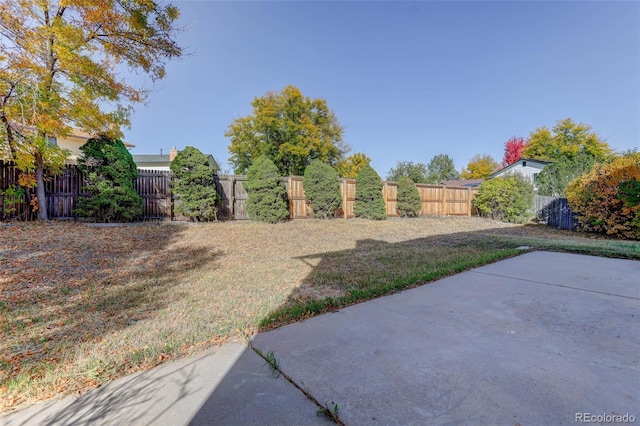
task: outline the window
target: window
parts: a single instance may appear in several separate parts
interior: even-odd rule
[[[533,176],[533,182],[536,183],[537,181],[537,180],[539,173],[534,173]]]
[[[47,140],[48,144],[53,146],[57,146],[57,141],[56,137],[48,137]]]
[[[526,161],[523,161],[522,164],[523,167],[526,167]]]

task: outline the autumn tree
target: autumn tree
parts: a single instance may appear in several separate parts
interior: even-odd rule
[[[370,165],[371,159],[363,153],[355,153],[344,159],[339,160],[335,167],[336,170],[339,176],[343,178],[354,179],[356,178],[360,170],[365,166]]]
[[[437,184],[443,181],[459,179],[459,174],[455,168],[455,165],[452,158],[444,154],[440,154],[433,157],[427,165],[427,183]]]
[[[524,138],[520,137],[513,136],[505,142],[504,153],[503,159],[500,167],[506,167],[514,163],[523,158],[524,149],[527,142]]]
[[[395,166],[390,169],[387,175],[387,180],[396,182],[400,180],[401,177],[406,176],[412,179],[416,183],[427,183],[429,174],[427,165],[423,163],[416,163],[409,161],[398,161]]]
[[[269,92],[263,97],[256,97],[251,104],[253,113],[245,117],[236,118],[230,125],[225,136],[230,138],[231,143],[229,147],[230,160],[237,174],[245,173],[250,165],[260,156],[265,156],[273,161],[282,175],[302,175],[306,167],[316,158],[334,167],[349,149],[342,139],[343,129],[335,115],[329,108],[325,99],[312,99],[304,96],[298,88],[288,85],[279,93]]]
[[[499,169],[499,164],[489,155],[482,155],[476,154],[462,171],[459,176],[463,179],[477,179],[486,178]]]
[[[630,152],[607,163],[598,164],[589,172],[573,180],[566,189],[566,194],[570,207],[577,217],[581,228],[587,231],[600,233],[629,239],[640,240],[640,153]]]
[[[37,196],[41,204],[37,214],[40,219],[46,220],[44,181],[45,168],[55,173],[60,170],[68,153],[49,143],[52,138],[68,136],[74,127],[88,133],[116,138],[121,137],[121,126],[128,126],[133,104],[143,101],[148,92],[131,84],[129,79],[117,72],[119,66],[143,72],[155,80],[164,77],[166,61],[182,56],[182,50],[173,39],[178,31],[174,24],[179,15],[178,9],[171,5],[163,5],[151,0],[124,0],[109,2],[99,2],[80,0],[0,0],[0,151],[5,151],[23,171],[35,171]]]
[[[524,157],[533,159],[554,160],[558,160],[564,158],[570,159],[582,152],[590,156],[599,161],[604,160],[613,152],[607,143],[598,136],[595,132],[591,131],[591,127],[585,124],[576,124],[570,119],[558,120],[558,122],[550,131],[546,126],[539,128],[530,134],[529,141],[526,146],[524,152]]]

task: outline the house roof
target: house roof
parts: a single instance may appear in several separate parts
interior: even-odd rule
[[[79,129],[73,128],[71,134],[67,136],[67,138],[78,139],[85,141],[86,141],[94,136],[90,134]],[[129,149],[136,147],[134,146],[136,145],[130,143],[123,140],[123,144]]]
[[[552,163],[553,161],[534,159],[522,158],[517,161],[503,168],[498,170],[489,176],[492,178],[497,176],[509,170],[519,166],[522,166],[523,162],[526,162],[527,166],[531,166],[536,167],[543,169],[547,165]]]
[[[133,154],[132,156],[135,163],[139,164],[144,163],[148,164],[150,163],[163,164],[167,165],[171,163],[170,156],[169,154]],[[218,173],[220,169],[218,164],[213,155],[209,154],[205,154],[209,163],[209,167],[215,172],[213,173]]]
[[[157,155],[149,154],[134,154],[132,155],[134,162],[139,163],[137,162],[152,163],[170,163],[170,156],[167,154],[155,154]]]
[[[447,186],[454,186],[469,187],[474,188],[479,186],[486,179],[460,179],[456,180],[452,180],[442,181],[441,184]]]

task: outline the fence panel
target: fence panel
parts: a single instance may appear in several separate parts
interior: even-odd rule
[[[247,196],[247,192],[244,186],[244,182],[246,181],[246,176],[235,176],[234,187],[234,200],[233,215],[232,219],[237,220],[246,220],[250,218],[247,212],[245,207]]]
[[[56,219],[72,219],[74,216],[74,211],[77,207],[78,198],[84,183],[82,173],[73,165],[67,165],[61,174],[51,176],[45,182],[45,190],[47,201],[47,214],[49,218]]]
[[[309,218],[313,216],[312,208],[306,199],[303,186],[303,176],[292,176],[286,179],[288,201],[290,214],[290,218],[293,219]]]
[[[246,176],[242,175],[214,175],[216,185],[216,189],[220,197],[217,215],[218,219],[231,220],[245,220],[249,218],[245,208],[247,193],[244,187]]]
[[[216,190],[220,198],[217,215],[218,219],[230,220],[233,216],[233,207],[234,201],[233,192],[235,181],[235,176],[229,175],[214,175],[214,179],[216,187]]]
[[[385,201],[386,213],[389,217],[398,217],[397,208],[397,204],[398,196],[397,198],[398,190],[398,184],[395,182],[384,182],[383,189],[382,188],[383,196]]]
[[[467,216],[471,216],[471,202],[473,194],[470,188],[460,187],[446,187],[445,190],[446,194],[445,211],[445,215]]]
[[[445,187],[441,186],[428,185],[424,184],[417,184],[416,186],[420,195],[421,201],[421,209],[419,214],[422,216],[439,215],[444,215],[445,213],[443,208],[444,204],[443,203],[445,192]]]
[[[534,199],[534,211],[539,222],[565,230],[576,230],[577,220],[570,207],[566,198],[551,197],[536,195]]]
[[[14,200],[7,196],[5,196],[0,192],[0,219],[7,220],[20,219],[24,220],[29,219],[32,214],[29,203],[30,193],[26,190],[24,196]],[[14,162],[5,162],[0,159],[0,191],[6,191],[13,185],[18,186],[18,180],[20,172]]]
[[[171,186],[171,172],[163,170],[138,170],[138,177],[134,183],[134,188],[141,195],[143,202],[143,213],[142,220],[159,220],[172,219],[173,215],[172,209]]]
[[[355,217],[354,210],[355,203],[356,179],[340,179],[340,185],[342,197],[342,206],[339,210],[339,214],[344,218],[351,218]]]

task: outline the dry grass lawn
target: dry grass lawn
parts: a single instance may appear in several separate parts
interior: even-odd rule
[[[0,225],[0,413],[60,394],[81,391],[130,372],[219,343],[236,333],[252,333],[262,326],[272,326],[383,294],[516,254],[519,245],[639,258],[639,243],[595,239],[539,226],[516,226],[475,218],[423,218],[380,221],[350,220],[300,220],[274,225],[242,221],[196,225],[171,223],[106,226],[56,222]]]

